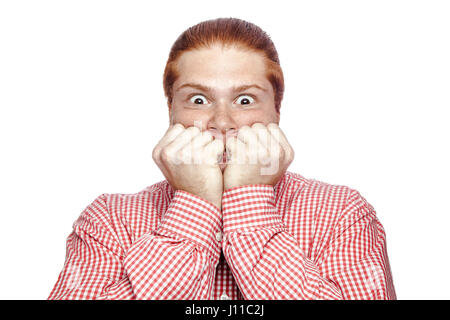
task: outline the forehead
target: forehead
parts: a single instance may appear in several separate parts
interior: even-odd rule
[[[176,66],[179,76],[174,86],[176,88],[186,82],[195,82],[214,87],[229,87],[241,85],[243,83],[253,83],[265,87],[270,84],[266,77],[266,68],[265,61],[262,55],[253,51],[247,51],[237,48],[224,48],[217,46],[210,48],[205,48],[184,52],[179,58]]]

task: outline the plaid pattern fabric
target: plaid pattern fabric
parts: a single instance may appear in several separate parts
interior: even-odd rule
[[[326,299],[396,299],[386,248],[385,231],[376,216],[374,208],[354,189],[305,178],[298,174],[287,171],[276,185],[249,185],[232,188],[224,192],[221,210],[211,203],[182,190],[174,191],[166,179],[134,194],[102,194],[87,207],[73,225],[73,231],[68,238],[65,264],[48,299]]]

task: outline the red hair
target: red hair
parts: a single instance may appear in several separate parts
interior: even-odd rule
[[[284,79],[276,48],[267,33],[254,24],[237,18],[219,18],[217,19],[204,21],[187,29],[180,35],[172,46],[166,66],[164,71],[163,80],[164,91],[167,98],[169,107],[172,101],[172,88],[179,75],[175,67],[178,57],[183,53],[191,50],[210,47],[216,44],[221,44],[224,46],[233,46],[263,54],[266,62],[266,75],[273,88],[275,96],[274,101],[276,110],[279,114],[284,91]]]

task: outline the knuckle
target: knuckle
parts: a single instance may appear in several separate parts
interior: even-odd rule
[[[174,158],[177,159],[183,159],[184,157],[187,153],[185,149],[182,149],[178,151],[174,154]]]
[[[162,160],[167,160],[169,159],[171,155],[170,150],[169,148],[163,148],[160,153],[160,156]]]
[[[212,134],[208,131],[204,131],[201,133],[201,137],[206,140],[209,141],[211,141],[213,138]]]
[[[279,153],[276,154],[276,156],[282,159],[285,159],[286,157],[286,153],[284,149],[283,148],[279,148]]]
[[[288,161],[292,161],[293,160],[295,155],[294,151],[290,146],[287,150],[285,157]]]
[[[204,132],[206,136],[212,139],[213,138],[213,134],[211,132],[207,131]]]
[[[190,127],[185,130],[192,136],[197,135],[199,132],[200,134],[200,132],[199,128],[198,128],[194,126]]]
[[[246,126],[242,127],[241,127],[237,135],[239,138],[243,138],[249,136],[249,131],[252,130],[250,127]]]
[[[160,149],[159,147],[155,147],[152,152],[152,157],[154,161],[158,161],[159,159],[160,153]]]
[[[255,125],[251,128],[253,128],[253,132],[254,130],[258,136],[262,137],[266,137],[267,135],[267,127],[261,124],[260,125],[258,124],[259,125]]]
[[[173,130],[177,130],[184,129],[184,127],[181,123],[177,123],[173,126]]]
[[[278,129],[278,125],[275,123],[269,123],[267,126],[267,128],[272,129]]]
[[[261,128],[266,127],[261,123],[257,122],[252,125],[252,129],[263,129]]]

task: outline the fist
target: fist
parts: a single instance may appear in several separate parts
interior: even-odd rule
[[[214,140],[212,135],[208,131],[201,132],[199,128],[195,127],[184,128],[182,124],[175,124],[170,126],[166,133],[153,150],[152,155],[153,159],[160,169],[174,190],[183,190],[200,197],[212,203],[220,209],[223,190],[223,176],[218,163],[218,159],[222,156],[224,149],[223,141],[218,140]]]
[[[237,136],[227,140],[226,147],[227,157],[230,159],[224,172],[224,190],[243,185],[258,184],[275,185],[284,174],[288,167],[294,159],[294,150],[288,142],[284,134],[276,123],[271,123],[266,126],[261,123],[256,123],[251,126],[244,126],[239,129]]]

